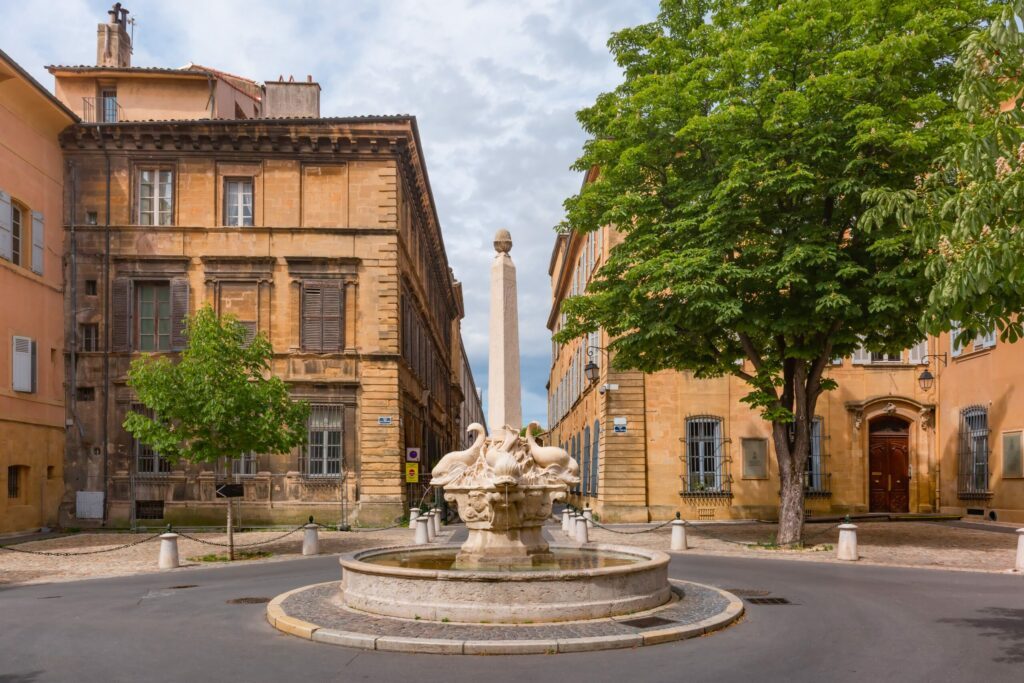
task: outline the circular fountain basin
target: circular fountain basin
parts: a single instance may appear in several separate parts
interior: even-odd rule
[[[422,620],[479,623],[532,623],[570,621],[612,617],[659,607],[673,597],[667,578],[668,554],[658,551],[611,545],[580,547],[551,546],[552,562],[529,568],[457,569],[454,561],[461,547],[454,546],[399,546],[360,551],[342,557],[342,599],[348,608],[384,616]]]

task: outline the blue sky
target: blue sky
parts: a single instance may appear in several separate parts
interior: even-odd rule
[[[584,138],[574,114],[621,79],[605,45],[611,31],[652,20],[658,11],[656,0],[353,0],[330,2],[264,2],[257,0],[123,2],[136,20],[133,65],[178,67],[192,61],[262,81],[290,75],[311,75],[323,85],[321,111],[324,116],[409,113],[417,117],[450,262],[464,286],[467,313],[462,329],[477,383],[486,393],[488,285],[492,235],[499,227],[510,229],[514,243],[512,255],[518,270],[524,420],[546,421],[546,384],[550,358],[550,339],[545,323],[551,302],[547,267],[564,199],[579,189],[582,177],[568,168],[578,155]],[[44,64],[95,64],[95,24],[104,19],[112,2],[0,0],[0,47],[49,88],[53,84]]]

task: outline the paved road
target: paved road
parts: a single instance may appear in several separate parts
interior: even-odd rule
[[[231,605],[226,600],[242,597],[270,597],[293,587],[338,578],[337,558],[323,557],[259,564],[181,570],[161,574],[0,589],[0,682],[85,681],[329,680],[530,682],[671,681],[1014,681],[1024,681],[1024,577],[691,555],[673,559],[671,575],[728,588],[765,591],[793,602],[783,606],[748,605],[746,618],[732,628],[703,638],[645,648],[594,653],[512,657],[432,656],[358,651],[306,641],[276,632],[264,620],[264,604]],[[194,588],[169,588],[194,583]]]

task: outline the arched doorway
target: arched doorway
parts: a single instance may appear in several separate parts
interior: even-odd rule
[[[869,508],[871,512],[909,512],[910,473],[909,468],[909,423],[901,418],[892,416],[881,416],[871,420],[869,424]]]

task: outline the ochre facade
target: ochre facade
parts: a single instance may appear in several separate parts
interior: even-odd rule
[[[0,51],[0,293],[4,294],[0,322],[0,534],[38,529],[56,524],[58,505],[63,492],[63,447],[65,430],[61,255],[62,233],[63,161],[56,136],[76,118],[5,54]]]

